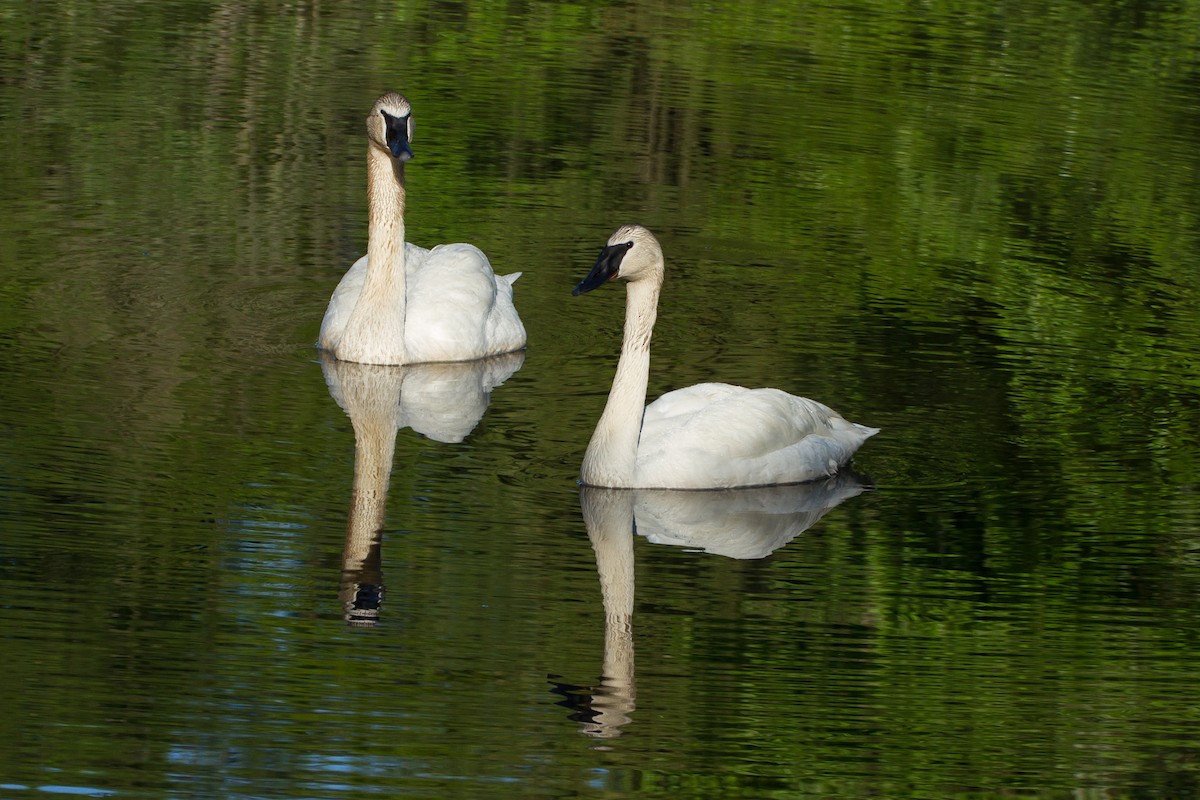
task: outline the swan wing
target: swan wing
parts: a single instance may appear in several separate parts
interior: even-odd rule
[[[408,250],[407,291],[407,346],[412,360],[424,362],[474,359],[519,350],[525,345],[526,334],[512,300],[512,284],[520,274],[496,276],[485,254],[472,244],[438,245],[417,258]]]
[[[774,389],[751,389],[725,384],[701,384],[665,394],[646,408],[638,451],[638,485],[644,487],[683,488],[723,488],[804,482],[833,475],[876,430],[850,422],[822,403]]]

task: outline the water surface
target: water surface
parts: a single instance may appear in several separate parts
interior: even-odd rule
[[[252,5],[195,2],[41,5],[0,3],[0,408],[0,655],[2,794],[201,798],[638,796],[680,798],[1185,796],[1200,793],[1197,447],[1200,413],[1198,8],[1192,5],[898,6],[760,4],[707,9],[672,3]],[[569,297],[610,232],[630,220],[656,231],[669,258],[649,393],[715,379],[811,395],[882,431],[858,454],[850,486],[809,487],[802,495],[696,500],[581,495],[574,478],[616,363],[623,299],[619,287]],[[515,295],[530,338],[524,358],[481,376],[390,369],[335,373],[311,347],[330,291],[365,246],[364,114],[383,89],[405,91],[416,111],[407,229],[418,244],[471,240],[504,272],[523,270]]]

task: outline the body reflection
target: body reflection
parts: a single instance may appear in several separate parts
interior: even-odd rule
[[[381,564],[381,545],[396,435],[405,426],[435,441],[453,443],[462,441],[477,426],[490,401],[490,392],[517,371],[524,361],[523,351],[479,361],[401,366],[388,366],[339,361],[325,353],[321,353],[322,370],[331,395],[350,418],[355,436],[355,460],[353,484],[348,514],[339,596],[348,624],[368,627],[377,623],[384,592]]]
[[[640,490],[635,493],[634,512],[638,534],[654,543],[691,548],[735,559],[757,559],[765,557],[815,524],[831,509],[869,489],[870,483],[848,470],[824,480],[800,484],[722,491],[686,492],[659,490]]]
[[[555,684],[555,691],[568,697],[561,703],[575,710],[571,718],[582,723],[581,732],[600,739],[618,736],[637,705],[633,639],[634,573],[633,541],[635,532],[656,544],[681,546],[738,559],[763,558],[815,524],[831,509],[868,489],[871,484],[847,470],[825,480],[795,485],[716,491],[637,490],[584,487],[579,494],[583,516],[596,557],[605,617],[603,672],[599,686],[587,688]]]

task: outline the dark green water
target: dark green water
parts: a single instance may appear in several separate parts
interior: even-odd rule
[[[772,798],[1190,797],[1200,790],[1200,4],[899,4],[469,3],[0,3],[0,796],[88,795],[135,798],[585,797]],[[574,477],[616,363],[623,299],[617,288],[569,297],[612,229],[630,220],[656,231],[669,258],[649,392],[715,379],[803,393],[883,430],[854,461],[873,492],[843,485],[763,498],[580,497]],[[530,337],[526,357],[485,377],[323,369],[312,345],[332,286],[365,246],[364,114],[383,89],[407,93],[416,118],[407,230],[418,244],[471,240],[504,272],[523,270],[515,295]],[[378,411],[399,393],[408,416],[396,439],[387,495],[352,493],[358,425],[360,466],[385,462],[392,418]],[[375,626],[347,626],[344,605],[358,583],[364,606],[383,587]],[[452,420],[429,426],[425,387],[455,387]]]

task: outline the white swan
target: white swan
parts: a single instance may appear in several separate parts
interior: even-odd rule
[[[405,242],[404,210],[405,206],[404,163],[411,158],[413,123],[409,101],[397,93],[386,93],[377,100],[368,117],[368,254],[354,263],[333,292],[320,329],[318,346],[340,360],[389,365],[472,360],[519,350],[526,345],[526,333],[512,301],[512,284],[522,273],[496,276],[483,252],[471,244],[440,245],[429,250]]]
[[[580,472],[584,485],[618,488],[714,489],[798,483],[833,475],[877,429],[850,422],[823,404],[774,389],[750,389],[721,383],[705,383],[669,392],[645,407],[649,371],[650,343],[664,271],[664,258],[658,241],[645,227],[627,224],[611,236],[589,274],[572,291],[576,296],[620,276],[628,281],[623,345],[608,400],[588,446]]]

